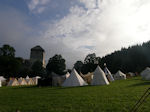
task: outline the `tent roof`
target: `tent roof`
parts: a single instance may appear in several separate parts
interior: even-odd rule
[[[118,71],[115,75],[116,76],[126,76],[124,73],[119,70]]]
[[[82,79],[82,77],[75,71],[77,70],[73,69],[70,75],[65,81],[65,82],[61,85],[66,87],[79,86],[83,86],[88,84]]]
[[[27,75],[26,78],[27,79],[31,78]]]
[[[3,81],[7,80],[2,76],[0,76],[0,80]]]
[[[96,69],[94,72],[93,80],[92,80],[91,84],[94,85],[106,85],[104,84],[108,85],[109,83],[104,72],[103,71],[98,65]]]

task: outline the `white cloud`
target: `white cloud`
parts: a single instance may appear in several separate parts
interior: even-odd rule
[[[23,19],[25,17],[18,13],[16,15],[14,19],[13,16],[2,16],[4,20],[0,22],[1,33],[0,33],[3,37],[1,42],[15,43],[16,49],[20,54],[19,56],[24,56],[24,51],[28,49],[28,58],[29,56],[30,48],[38,44],[42,46],[45,50],[47,59],[48,59],[57,53],[57,54],[61,54],[66,59],[68,67],[71,68],[76,61],[82,59],[89,53],[95,52],[98,56],[103,56],[109,53],[122,47],[126,47],[137,43],[141,43],[150,39],[149,34],[150,36],[150,18],[149,14],[150,8],[150,1],[148,0],[88,0],[76,0],[80,3],[69,7],[69,13],[65,16],[58,20],[50,20],[45,22],[44,26],[46,30],[40,31],[36,30],[36,32],[41,32],[40,36],[30,34],[29,36],[28,32],[32,33],[35,31],[28,30],[29,26],[28,27]],[[28,5],[30,10],[35,13],[41,13],[47,8],[47,4],[51,0],[31,0]],[[11,11],[8,11],[6,15],[15,14]],[[62,6],[57,0],[59,6],[57,8]],[[5,27],[6,31],[2,31]],[[13,18],[10,20],[7,18]]]
[[[79,0],[79,2],[84,3],[87,10],[82,7],[77,5],[70,8],[70,10],[69,14],[60,20],[56,21],[52,24],[49,24],[49,28],[45,32],[45,36],[44,36],[46,40],[53,38],[52,42],[55,41],[57,46],[58,41],[63,44],[66,48],[69,48],[73,50],[78,57],[74,56],[76,55],[71,55],[72,59],[72,60],[83,59],[83,56],[84,58],[86,54],[93,52],[97,53],[97,55],[102,56],[106,55],[106,54],[118,49],[122,47],[126,47],[137,43],[141,43],[150,39],[149,37],[150,33],[150,17],[148,13],[150,9],[150,1],[146,0],[145,1],[137,0],[129,0],[131,1],[123,0]],[[92,46],[91,49],[85,46]],[[70,53],[64,54],[66,56]]]
[[[28,7],[31,12],[37,13],[41,13],[45,10],[46,6],[51,0],[30,0],[29,4],[28,2]]]

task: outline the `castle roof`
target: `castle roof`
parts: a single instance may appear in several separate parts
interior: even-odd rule
[[[45,52],[43,48],[40,46],[38,45],[36,46],[32,48],[31,47],[31,51],[35,51],[36,50]]]

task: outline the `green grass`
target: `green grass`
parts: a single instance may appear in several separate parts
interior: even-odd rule
[[[150,87],[150,81],[142,81],[139,76],[131,79],[116,81],[107,86],[98,86],[76,87],[72,88],[54,87],[44,87],[40,88],[36,87],[4,87],[0,88],[0,112],[15,112],[17,108],[18,109],[22,112],[128,112],[132,107],[145,91],[146,89]],[[150,98],[148,98],[141,108],[143,112],[149,112],[150,108]]]

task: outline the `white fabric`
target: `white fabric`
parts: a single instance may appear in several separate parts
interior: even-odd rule
[[[150,80],[150,68],[148,66],[146,69],[141,72],[141,74],[142,78],[146,80]]]
[[[17,80],[18,79],[10,79],[10,81],[9,81],[7,86],[18,86],[19,84]]]
[[[70,73],[68,71],[66,74],[66,80],[70,75]]]
[[[73,69],[70,75],[64,82],[62,85],[62,86],[67,87],[77,86],[81,86],[88,85],[76,71],[77,70]]]
[[[27,85],[27,83],[25,79],[23,78],[19,78],[18,81],[20,85]]]
[[[91,85],[108,85],[109,83],[105,75],[105,74],[102,69],[98,66],[97,67],[95,71],[94,70],[93,81],[92,79]]]
[[[0,79],[0,87],[2,87],[2,81]]]
[[[29,76],[27,74],[26,79],[29,79]]]
[[[135,73],[129,72],[128,74],[132,77],[136,76],[135,75]]]
[[[30,79],[26,79],[27,85],[34,85],[36,83],[31,79],[33,78],[28,78]]]
[[[111,73],[107,67],[105,67],[104,71],[107,76],[107,77],[110,82],[114,81],[114,79]]]
[[[41,77],[40,76],[36,76],[37,79],[41,79]]]
[[[114,75],[114,79],[117,80],[126,79],[126,74],[122,73],[120,70]]]
[[[3,81],[7,80],[2,76],[0,76],[0,80]]]

